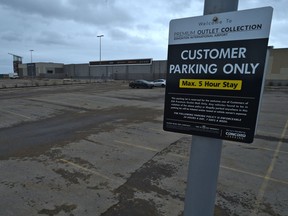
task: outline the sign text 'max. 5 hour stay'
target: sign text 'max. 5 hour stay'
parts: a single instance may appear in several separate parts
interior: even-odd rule
[[[164,119],[164,130],[209,137],[251,143],[254,137],[263,80],[268,41],[273,9],[269,7],[255,9],[215,14],[174,20],[170,21],[168,54],[167,77],[166,85]]]

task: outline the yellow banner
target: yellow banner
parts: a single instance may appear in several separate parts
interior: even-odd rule
[[[179,88],[187,88],[202,89],[206,89],[225,90],[241,90],[242,88],[242,80],[222,80],[202,79],[180,79],[179,84]]]

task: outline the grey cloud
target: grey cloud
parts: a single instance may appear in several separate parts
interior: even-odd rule
[[[111,29],[109,32],[109,38],[110,36],[112,40],[118,41],[122,41],[126,40],[124,41],[128,40],[129,36],[126,31],[118,28],[113,28],[115,29]]]
[[[56,32],[48,31],[43,31],[37,36],[36,41],[37,42],[41,44],[50,45],[66,45],[68,40],[68,38],[60,33]]]
[[[28,50],[32,48],[36,50],[35,57],[38,61],[51,61],[51,56],[53,56],[53,61],[60,62],[73,63],[81,61],[86,62],[92,59],[97,59],[99,54],[99,39],[97,35],[104,34],[102,45],[103,58],[110,59],[118,59],[144,57],[150,57],[158,59],[165,59],[167,55],[168,33],[170,20],[189,16],[200,16],[203,14],[204,0],[171,0],[167,1],[163,0],[50,0],[0,0],[0,43],[2,52],[0,55],[6,56],[8,52],[14,52],[17,54],[25,53],[29,56]],[[278,47],[287,47],[287,19],[286,12],[287,0],[240,0],[238,10],[248,9],[272,5],[274,9],[271,33],[269,43]],[[0,66],[0,71],[7,71],[4,66]]]
[[[3,41],[13,42],[18,41],[16,42],[22,41],[22,37],[19,33],[19,32],[8,31],[6,32],[1,32],[0,35],[0,39],[5,40]]]
[[[3,7],[12,11],[15,10],[19,12],[24,13],[27,15],[35,14],[40,16],[53,19],[72,20],[76,22],[82,22],[91,24],[104,25],[110,25],[122,23],[127,23],[132,22],[132,18],[130,16],[123,8],[119,7],[112,1],[99,1],[85,0],[81,1],[71,0],[64,1],[56,0],[27,0],[23,1],[19,0],[2,0],[0,3]]]

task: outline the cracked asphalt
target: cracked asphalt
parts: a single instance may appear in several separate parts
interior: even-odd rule
[[[43,86],[0,89],[0,192],[1,196],[0,215],[11,216],[25,215],[72,216],[182,216],[183,212],[191,136],[162,131],[164,88],[144,89],[128,89],[128,82],[116,81],[103,82],[66,85]],[[215,216],[245,216],[249,215],[272,216],[284,216],[288,214],[288,88],[265,88],[255,141],[251,144],[223,141],[221,163],[215,205]]]

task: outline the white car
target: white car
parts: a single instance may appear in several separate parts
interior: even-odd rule
[[[158,79],[153,81],[154,87],[165,87],[166,85],[166,80],[164,79]]]
[[[9,78],[12,79],[18,79],[19,78],[18,73],[9,73]]]

